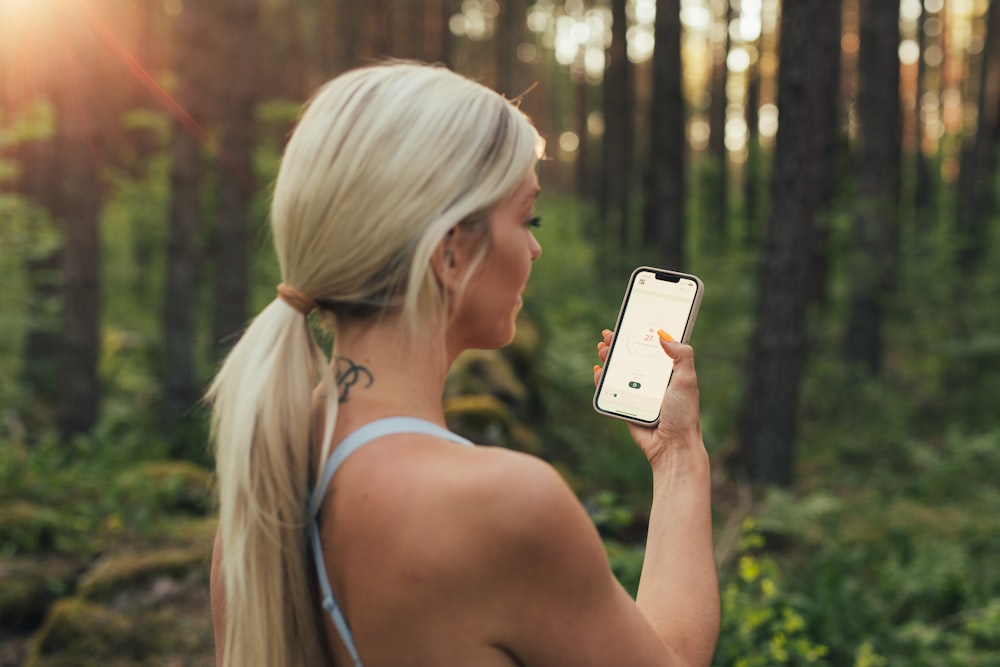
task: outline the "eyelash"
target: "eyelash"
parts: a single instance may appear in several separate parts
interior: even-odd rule
[[[530,219],[526,224],[530,227],[537,228],[541,226],[541,218],[537,216]]]

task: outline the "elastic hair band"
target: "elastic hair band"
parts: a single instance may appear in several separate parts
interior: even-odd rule
[[[277,287],[277,292],[280,299],[304,316],[308,316],[311,311],[317,307],[316,301],[296,288],[281,282]]]

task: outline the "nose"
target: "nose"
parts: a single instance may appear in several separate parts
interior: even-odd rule
[[[532,233],[530,240],[530,253],[531,261],[537,260],[540,256],[542,252],[541,246],[536,239]]]

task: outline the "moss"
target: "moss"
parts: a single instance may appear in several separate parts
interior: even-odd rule
[[[491,395],[485,394],[466,396],[455,396],[445,400],[445,417],[451,429],[480,444],[504,446],[525,451],[537,453],[540,449],[540,441],[537,435],[527,426],[514,418],[506,404]]]
[[[57,511],[23,500],[15,500],[0,505],[0,544],[3,544],[3,550],[11,554],[33,552],[53,548],[61,517]]]
[[[132,626],[128,617],[78,597],[58,600],[50,610],[43,626],[35,636],[24,667],[52,667],[63,664],[74,664],[80,667],[87,667],[108,664],[108,659],[136,654],[131,635]]]
[[[463,353],[456,361],[449,376],[446,392],[447,396],[486,394],[496,397],[512,407],[520,406],[527,400],[528,392],[518,377],[509,361],[497,350],[470,350]]]
[[[88,599],[102,599],[129,587],[140,586],[160,577],[181,577],[195,569],[207,569],[211,554],[211,544],[198,547],[165,549],[160,551],[145,553],[119,553],[102,558],[81,578],[78,591],[81,596]]]
[[[23,560],[0,562],[0,618],[4,619],[4,628],[19,631],[34,627],[42,621],[49,606],[57,596],[69,588],[75,575],[76,569],[72,563],[64,560],[27,561]]]
[[[205,469],[187,461],[158,461],[144,463],[121,474],[115,484],[124,501],[133,505],[138,504],[157,509],[195,514],[206,514],[211,510],[213,493],[212,474]]]

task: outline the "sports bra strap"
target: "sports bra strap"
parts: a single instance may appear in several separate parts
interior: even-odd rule
[[[339,444],[325,463],[320,483],[313,491],[308,504],[307,539],[311,547],[322,596],[322,606],[329,614],[351,658],[355,667],[362,667],[350,628],[332,593],[332,588],[327,575],[317,519],[317,515],[328,487],[335,473],[347,458],[365,444],[382,437],[403,433],[418,433],[442,438],[458,444],[473,446],[472,442],[432,422],[412,417],[389,417],[371,422],[351,433]]]

